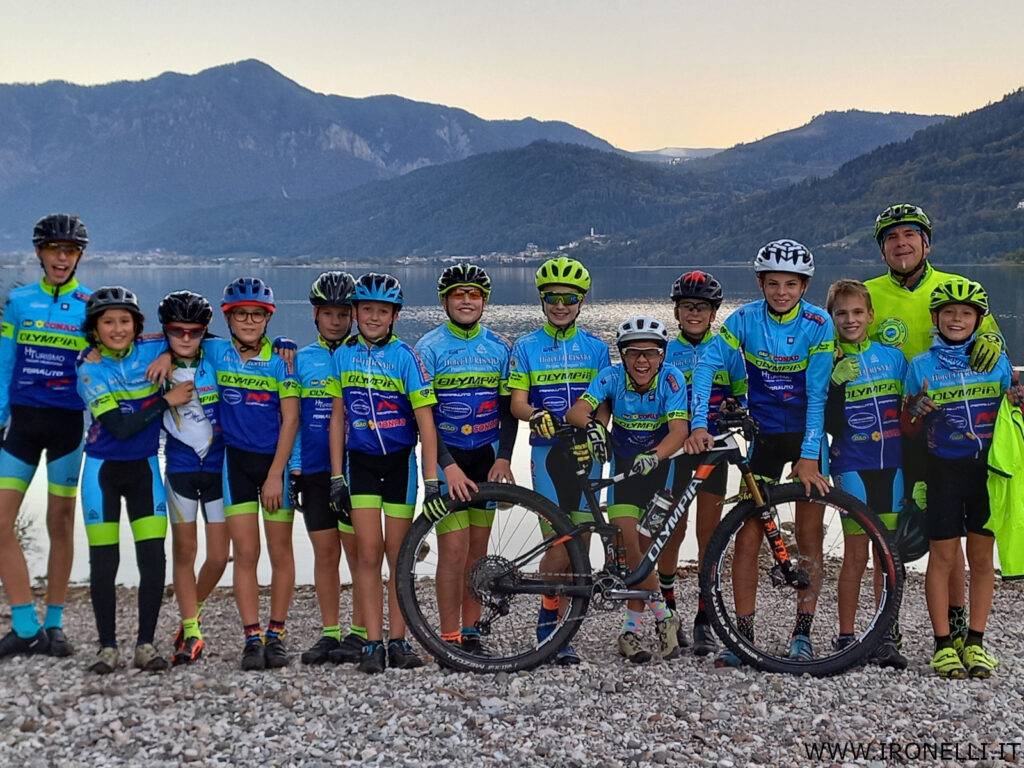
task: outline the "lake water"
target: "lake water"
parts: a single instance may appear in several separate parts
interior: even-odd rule
[[[279,309],[270,326],[270,333],[287,335],[303,346],[315,337],[307,296],[310,283],[322,269],[346,268],[344,264],[294,267],[244,263],[205,265],[201,262],[163,267],[147,264],[104,267],[97,256],[87,258],[78,277],[91,288],[119,283],[136,292],[149,321],[148,330],[155,330],[156,307],[161,297],[169,291],[185,288],[203,293],[216,307],[224,285],[240,275],[256,275],[267,281],[274,289]],[[677,274],[692,267],[603,268],[594,272],[594,288],[581,316],[581,324],[611,342],[617,324],[630,315],[640,313],[653,314],[674,327],[668,291]],[[512,339],[534,329],[541,322],[531,268],[488,268],[495,286],[484,322]],[[961,268],[939,263],[941,268],[966,274],[984,284],[1016,365],[1024,363],[1024,293],[1021,289],[1024,267],[990,266]],[[394,273],[403,283],[406,305],[395,329],[410,344],[444,319],[435,291],[438,268],[396,266],[377,270]],[[45,512],[45,472],[39,472],[26,497],[25,508],[33,522],[34,548],[29,557],[33,576],[44,575],[46,554]],[[760,296],[749,267],[710,267],[723,284],[727,299],[718,317],[723,318],[736,306]],[[879,266],[861,265],[840,268],[820,267],[807,298],[822,305],[830,281],[843,277],[866,278],[879,274]],[[296,521],[294,538],[298,582],[312,583],[312,554],[301,519]],[[118,581],[134,584],[136,576],[130,528],[122,520],[122,567]],[[76,557],[72,579],[82,582],[88,581],[88,552],[83,525],[76,526]],[[526,485],[529,479],[529,452],[523,428],[512,465],[518,479]],[[5,268],[4,283],[38,280],[38,268]],[[260,570],[260,582],[269,582],[269,563],[264,552]],[[688,536],[682,558],[694,558],[693,539]],[[217,315],[213,325],[214,333],[227,333],[222,319]],[[230,583],[230,567],[223,583]]]

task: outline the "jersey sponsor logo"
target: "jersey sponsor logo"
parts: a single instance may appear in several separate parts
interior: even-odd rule
[[[406,426],[408,420],[404,418],[394,418],[392,419],[377,420],[376,425],[377,429],[392,429]]]
[[[358,419],[351,422],[351,426],[356,429],[366,429],[370,424],[367,420],[363,419]]]
[[[801,314],[805,319],[809,320],[820,326],[825,324],[825,318],[815,313],[809,311],[805,311]]]
[[[396,412],[400,410],[398,404],[386,399],[379,399],[376,403],[376,410],[378,413],[387,412]]]
[[[995,423],[997,413],[991,411],[984,411],[976,415],[973,425],[978,426]]]
[[[476,412],[476,416],[483,416],[492,414],[496,412],[498,405],[497,399],[490,399],[480,403],[477,407]]]
[[[898,347],[902,347],[907,340],[908,332],[907,326],[901,319],[893,317],[894,318],[887,318],[879,324],[877,332],[878,338],[881,343],[887,346]]]
[[[964,416],[957,414],[945,414],[945,421],[952,427],[959,430],[968,430],[970,426],[969,422]]]
[[[459,420],[469,418],[473,413],[472,407],[467,404],[459,402],[447,402],[438,406],[439,413],[448,418]]]
[[[874,414],[869,412],[854,413],[848,418],[848,422],[851,427],[858,430],[866,430],[876,424],[876,418]]]
[[[565,398],[556,396],[548,396],[542,399],[542,407],[548,410],[562,412],[568,409],[568,403]]]
[[[854,433],[851,437],[851,442],[858,443],[867,441],[870,437],[865,433]]]
[[[354,414],[360,416],[367,416],[372,412],[369,404],[362,400],[355,400],[350,407],[350,411]]]
[[[899,417],[899,412],[897,408],[890,407],[885,409],[883,413],[883,420],[886,421],[896,419]]]
[[[442,422],[438,425],[438,429],[443,432],[450,433],[457,431],[457,427],[449,422]]]
[[[679,383],[674,374],[669,374],[666,376],[666,380],[672,392],[675,393],[680,391],[680,387]]]
[[[468,424],[464,424],[460,429],[461,433],[465,435],[471,435],[473,431],[472,425]]]
[[[272,401],[273,397],[272,393],[268,392],[251,392],[246,393],[245,402],[250,404],[263,405],[269,404]]]
[[[229,405],[237,405],[241,403],[243,399],[242,393],[235,389],[227,388],[220,394],[224,402]]]

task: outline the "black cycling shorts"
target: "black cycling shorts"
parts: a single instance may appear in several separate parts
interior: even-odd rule
[[[260,511],[260,492],[273,463],[274,455],[247,451],[227,445],[225,449],[223,480],[223,493],[225,516],[232,517],[236,515],[255,514]],[[290,501],[288,491],[288,475],[287,470],[282,475],[282,507],[276,510],[263,510],[263,519],[268,521],[292,523],[295,511],[290,508]]]
[[[943,540],[959,538],[967,533],[994,536],[984,526],[988,522],[990,509],[987,482],[988,471],[986,457],[963,459],[940,459],[929,455],[926,466],[927,506],[925,517],[925,526],[930,540]]]
[[[356,451],[348,451],[348,481],[354,509],[367,508],[380,508],[387,516],[408,519],[413,517],[417,491],[417,462],[414,450],[410,447],[393,453],[382,455],[374,455]]]
[[[12,405],[9,425],[0,452],[0,488],[25,492],[31,482],[44,450],[47,455],[47,469],[49,493],[66,497],[74,497],[78,489],[82,459],[84,415],[82,411],[47,407]]]
[[[681,495],[684,489],[690,482],[696,469],[702,462],[702,457],[698,455],[684,455],[676,458],[672,465],[672,485],[671,490],[674,497]],[[700,486],[699,491],[713,494],[724,498],[726,494],[728,470],[728,463],[722,460]]]
[[[200,506],[206,523],[225,523],[222,477],[220,473],[204,472],[178,472],[167,474],[165,484],[170,518],[172,523],[192,523],[196,521]]]
[[[801,457],[801,450],[804,437],[804,433],[790,433],[768,434],[759,433],[753,443],[750,452],[749,465],[752,472],[758,476],[776,481],[780,480],[787,464],[795,464]]]
[[[620,517],[640,517],[658,490],[665,488],[669,478],[670,462],[662,462],[647,475],[637,475],[624,480],[609,488],[607,498],[609,519]],[[612,475],[629,470],[633,464],[633,457],[622,460],[616,457],[612,465]]]
[[[337,530],[341,520],[339,515],[330,511],[330,472],[319,472],[291,476],[291,483],[296,484],[301,497],[301,511],[303,515],[306,528],[309,533],[327,530]]]

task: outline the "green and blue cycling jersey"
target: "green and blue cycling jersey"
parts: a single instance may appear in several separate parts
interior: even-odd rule
[[[508,385],[510,389],[526,390],[529,405],[535,409],[547,409],[560,421],[575,401],[580,397],[600,371],[610,366],[609,347],[598,338],[574,325],[563,331],[546,322],[543,327],[517,340],[513,347],[510,362]],[[551,446],[555,440],[542,438],[531,433],[530,442],[532,446]]]
[[[40,407],[47,407],[81,411],[85,406],[77,388],[76,360],[79,352],[87,346],[81,329],[85,316],[85,305],[91,292],[73,279],[56,289],[43,281],[13,289],[10,294],[0,327],[0,424],[6,423],[10,415],[10,404]]]
[[[433,409],[435,422],[439,435],[448,447],[469,451],[498,441],[500,423],[499,398],[509,394],[508,380],[511,345],[501,336],[478,324],[467,331],[449,322],[430,331],[419,340],[415,349],[432,381],[437,403]]]
[[[719,409],[723,400],[733,398],[739,401],[742,406],[746,407],[747,377],[743,358],[738,350],[729,348],[725,353],[726,359],[724,365],[714,372],[708,403],[708,432],[713,435],[718,435],[717,421]],[[714,332],[710,328],[695,346],[681,333],[669,342],[666,352],[666,362],[676,367],[684,374],[689,391],[690,400],[692,400],[692,376],[698,360],[715,338]]]
[[[301,388],[300,413],[300,425],[289,463],[289,469],[306,474],[330,472],[329,439],[329,428],[333,399],[341,396],[340,386],[334,375],[332,349],[319,334],[317,340],[298,351],[296,358],[296,374]]]
[[[164,451],[167,474],[203,472],[219,474],[222,470],[224,450],[224,444],[219,412],[219,393],[215,368],[207,355],[201,350],[196,361],[193,381],[195,393],[204,416],[212,428],[212,439],[205,455],[201,458],[196,450],[167,431]],[[183,410],[187,417],[189,411],[182,409],[175,409],[176,418],[180,418]]]
[[[393,334],[383,343],[370,342],[358,334],[349,339],[333,353],[334,376],[339,383],[345,408],[345,450],[375,455],[384,455],[414,447],[419,437],[414,409],[433,406],[437,401],[432,387],[430,375],[413,349]]]
[[[596,410],[604,402],[610,403],[612,414],[611,442],[616,463],[630,460],[641,453],[653,451],[668,433],[668,420],[684,420],[688,419],[687,404],[687,389],[684,375],[673,365],[664,363],[647,392],[638,393],[622,365],[614,365],[601,370],[580,397]]]
[[[748,398],[750,410],[765,435],[802,433],[801,458],[820,459],[824,433],[824,415],[834,348],[834,331],[831,319],[823,309],[802,300],[781,317],[772,312],[764,299],[745,304],[727,318],[716,337],[699,359],[692,378],[691,429],[707,428],[710,395],[715,373],[723,367],[731,351],[742,351],[748,378]]]
[[[161,411],[167,406],[157,402],[161,399],[160,385],[150,382],[145,375],[147,367],[167,350],[163,335],[137,338],[123,353],[114,352],[98,346],[102,359],[98,362],[84,362],[78,370],[77,386],[80,397],[86,403],[93,418],[87,433],[84,449],[87,457],[124,461],[154,457],[158,455],[161,424],[160,418],[155,418],[138,431],[126,437],[116,438],[100,419],[106,414],[116,411],[128,416],[153,407]]]
[[[927,394],[938,409],[925,417],[928,453],[943,460],[981,457],[991,445],[996,419],[1004,391],[1011,386],[1012,371],[1008,358],[1003,354],[992,371],[983,373],[973,371],[968,362],[973,336],[964,343],[949,345],[940,337],[936,337],[931,347],[911,361],[904,384],[904,392],[909,396],[920,394],[927,380]]]
[[[899,349],[868,340],[861,343],[839,342],[845,356],[856,358],[861,368],[857,378],[842,385],[830,385],[826,419],[827,430],[833,437],[829,453],[829,465],[833,474],[857,471],[899,468],[903,464],[900,415],[907,364]]]
[[[287,366],[281,358],[273,353],[270,341],[264,336],[258,354],[244,362],[231,341],[218,338],[206,338],[202,344],[203,355],[215,369],[219,398],[219,418],[225,445],[248,452],[271,455],[276,452],[281,420],[280,404],[282,399],[300,396],[299,381],[287,371]]]

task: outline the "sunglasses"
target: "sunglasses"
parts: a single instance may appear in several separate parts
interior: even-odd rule
[[[249,321],[257,323],[266,320],[270,315],[264,310],[255,310],[235,309],[230,312],[231,318],[238,322],[242,322]]]
[[[194,329],[166,326],[164,329],[165,334],[176,339],[202,339],[206,332],[206,328]]]
[[[469,287],[464,288],[457,288],[453,289],[446,294],[446,297],[451,297],[457,300],[480,300],[484,298],[484,293],[479,288]]]
[[[642,357],[649,361],[658,361],[664,354],[664,350],[657,348],[645,348],[627,347],[620,351],[623,358],[630,361],[634,361]]]
[[[680,302],[676,307],[681,311],[698,313],[711,310],[712,308],[711,304],[704,302]]]
[[[56,253],[67,256],[74,256],[79,255],[84,251],[81,247],[72,243],[54,242],[49,243],[45,243],[41,246],[41,250]]]
[[[557,305],[574,306],[580,303],[584,299],[581,294],[572,292],[566,293],[546,292],[541,294],[542,301],[548,305]]]

